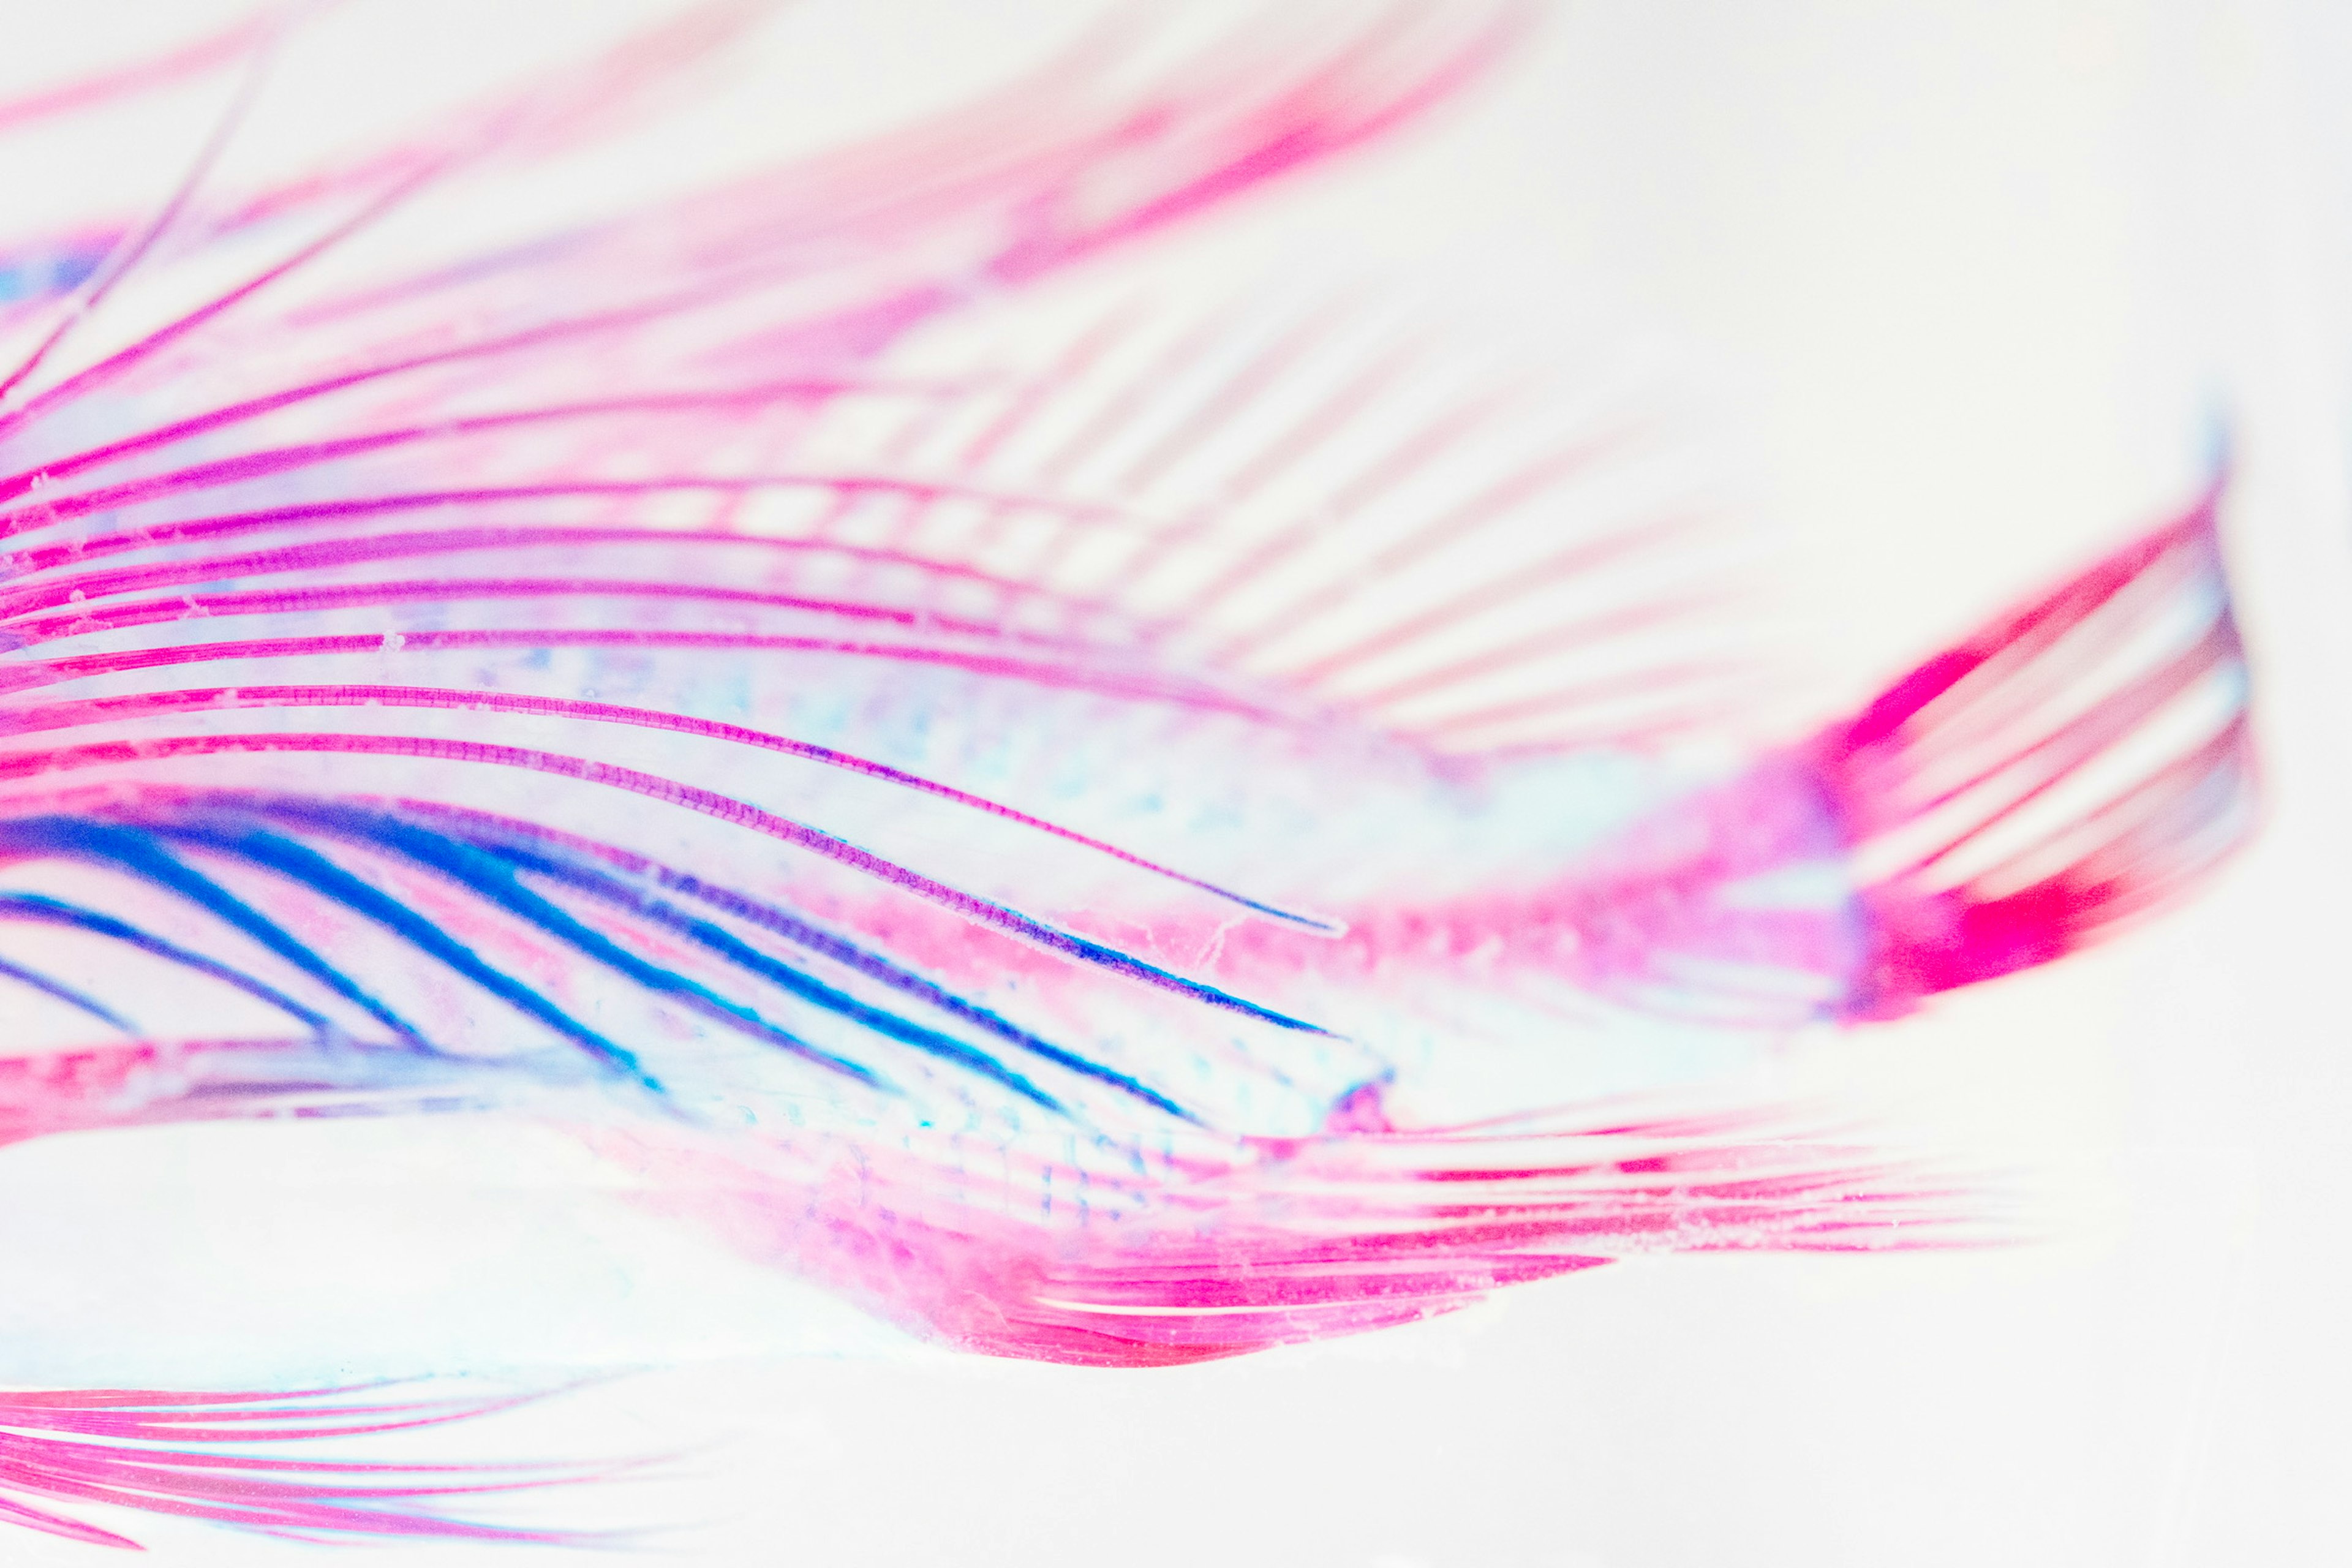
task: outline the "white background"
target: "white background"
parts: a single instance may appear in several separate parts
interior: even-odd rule
[[[1491,1310],[1361,1342],[1130,1374],[872,1354],[730,1357],[798,1299],[677,1258],[615,1221],[586,1239],[529,1237],[532,1268],[574,1268],[614,1343],[687,1342],[690,1364],[583,1393],[499,1428],[499,1446],[610,1452],[706,1443],[667,1480],[626,1487],[613,1512],[708,1522],[653,1541],[664,1560],[824,1565],[1194,1563],[1349,1568],[2294,1564],[2338,1560],[2352,1483],[2345,1218],[2352,1086],[2352,117],[2330,107],[2352,72],[2352,30],[2315,5],[2111,0],[1615,0],[1557,7],[1526,53],[1479,95],[1388,146],[1219,219],[1274,252],[1321,246],[1523,318],[1602,319],[1671,345],[1730,399],[1767,517],[1796,540],[1813,654],[1854,690],[2192,492],[2217,415],[2232,427],[2241,476],[2227,519],[2259,680],[2271,798],[2265,837],[2192,908],[2104,951],[1969,994],[1836,1054],[1895,1104],[1968,1126],[1981,1148],[2071,1172],[2088,1217],[2049,1245],[1995,1254],[1846,1259],[1702,1258],[1615,1268],[1517,1291]],[[231,1276],[318,1211],[256,1216],[271,1170],[317,1194],[372,1185],[343,1153],[230,1138],[0,1152],[0,1298],[38,1300],[79,1258],[169,1249],[189,1268]],[[321,1303],[373,1257],[377,1315],[457,1297],[496,1320],[503,1228],[469,1231],[454,1200],[374,1239],[317,1237]],[[1013,38],[1068,9],[870,1],[814,10],[906,83],[963,65],[957,39]],[[311,1549],[117,1517],[167,1563],[289,1563]],[[18,5],[5,21],[16,77],[67,7]],[[457,45],[420,21],[386,81],[432,70]],[[94,1551],[12,1535],[6,1562],[95,1562]],[[89,1382],[155,1348],[89,1333]],[[570,26],[574,8],[542,0],[506,9],[523,32]],[[493,1561],[488,1550],[384,1548],[372,1563]],[[138,1300],[109,1331],[169,1337],[171,1313]]]

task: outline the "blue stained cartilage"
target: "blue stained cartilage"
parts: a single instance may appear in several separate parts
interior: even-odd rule
[[[802,999],[887,1037],[908,1044],[999,1083],[1044,1108],[1060,1112],[1062,1104],[1024,1077],[964,1042],[857,1000],[737,940],[730,934],[615,881],[541,857],[511,856],[386,815],[317,803],[295,808],[281,804],[271,815],[298,817],[310,826],[400,855],[457,882],[649,990],[676,997],[730,1026],[827,1068],[877,1088],[888,1088],[870,1068],[814,1047],[708,987],[633,953],[516,881],[517,868],[541,871],[683,935]],[[421,947],[455,948],[477,966],[480,961],[439,931],[404,912],[397,931]],[[633,1057],[627,1057],[629,1071],[646,1078]],[[360,889],[380,901],[383,896],[359,883]],[[604,1041],[607,1057],[620,1050]]]
[[[67,817],[37,817],[0,825],[0,850],[42,851],[110,864],[174,893],[205,909],[362,1009],[409,1044],[423,1044],[420,1031],[280,926],[211,879],[162,849],[153,834],[135,826]]]
[[[364,879],[257,818],[332,836],[394,855],[447,879],[638,985],[827,1069],[887,1092],[894,1089],[870,1068],[811,1045],[745,1005],[630,951],[519,882],[519,871],[541,875],[688,940],[731,965],[853,1025],[987,1079],[1057,1115],[1071,1112],[1055,1095],[974,1044],[855,996],[643,887],[562,855],[493,834],[452,835],[390,814],[327,802],[282,800],[142,824],[38,817],[0,826],[0,847],[101,861],[187,899],[257,941],[392,1028],[408,1050],[441,1055],[432,1039],[270,920],[162,847],[168,842],[234,858],[294,881],[369,921],[657,1094],[664,1087],[630,1051]],[[919,974],[770,905],[657,866],[651,879],[696,901],[772,932],[1066,1069],[1188,1123],[1199,1120],[1174,1100],[1136,1079],[1036,1035]],[[76,923],[226,980],[326,1033],[331,1020],[251,976],[111,919],[32,895],[9,895],[0,910]]]
[[[633,1055],[572,1018],[542,995],[480,959],[472,949],[313,850],[279,836],[257,830],[239,832],[204,829],[177,825],[163,830],[167,835],[232,853],[301,882],[378,924],[613,1066],[658,1089],[642,1072]]]
[[[914,1047],[996,1081],[1048,1110],[1062,1110],[1061,1103],[1001,1062],[961,1040],[861,1001],[748,944],[725,929],[605,876],[539,857],[500,854],[520,868],[562,881],[614,907],[621,908],[688,938],[742,970],[754,973],[801,999],[887,1037]],[[865,1069],[849,1068],[862,1077],[874,1081]]]
[[[0,920],[30,921],[82,930],[119,942],[194,973],[220,981],[293,1017],[318,1035],[332,1031],[331,1020],[257,978],[234,967],[154,935],[113,916],[37,893],[0,892]]]
[[[747,944],[732,933],[602,872],[509,844],[485,845],[485,848],[537,873],[556,879],[678,932],[795,994],[887,1036],[941,1055],[992,1077],[1054,1109],[1062,1109],[991,1058],[956,1039],[863,1003]],[[1083,1077],[1108,1085],[1186,1121],[1198,1120],[1173,1100],[1129,1076],[1036,1036],[989,1011],[836,936],[817,931],[782,911],[727,890],[708,889],[692,877],[665,870],[658,874],[663,884],[821,953]]]
[[[322,803],[280,804],[255,812],[387,851],[447,878],[635,983],[822,1067],[882,1089],[890,1088],[871,1068],[812,1046],[740,1003],[629,951],[516,881],[518,868],[543,874],[688,939],[732,964],[855,1025],[979,1075],[1051,1111],[1067,1112],[1062,1102],[1020,1073],[965,1041],[856,998],[761,951],[724,929],[611,877],[542,853],[473,843],[388,815]],[[230,855],[297,881],[374,923],[652,1089],[662,1089],[629,1049],[584,1024],[429,921],[305,844],[252,824],[242,811],[142,826],[83,827],[68,837],[226,916],[236,900],[152,845],[160,838]],[[1126,1076],[1032,1035],[915,975],[738,896],[691,888],[738,910],[755,911],[817,947],[1082,1076],[1110,1085],[1168,1114],[1192,1120],[1176,1102]],[[17,836],[25,847],[58,847],[38,831]],[[434,1049],[422,1031],[404,1036],[413,1048]],[[343,994],[364,994],[349,976],[341,976]]]
[[[87,994],[41,973],[0,958],[0,978],[11,979],[105,1023],[127,1035],[137,1035],[135,1026]]]
[[[46,251],[21,251],[0,258],[0,304],[61,294],[78,287],[98,270],[112,245],[110,237],[107,242],[63,247]]]

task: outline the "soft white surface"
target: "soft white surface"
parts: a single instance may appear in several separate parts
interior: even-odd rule
[[[1264,1564],[1284,1568],[1696,1568],[1721,1565],[2086,1568],[2326,1561],[2352,1458],[2342,1328],[2352,1005],[2344,974],[2352,879],[2352,342],[2341,329],[2352,288],[2352,123],[2326,92],[2352,68],[2352,38],[2324,1],[1933,0],[1868,7],[1832,0],[1616,0],[1563,7],[1508,75],[1403,142],[1221,220],[1271,256],[1307,244],[1476,289],[1489,311],[1607,320],[1672,342],[1729,387],[1771,511],[1808,555],[1818,658],[1850,690],[2189,493],[2217,410],[2234,429],[2242,478],[2229,517],[2258,672],[2273,797],[2267,837],[2192,909],[2093,956],[1974,994],[1833,1055],[1903,1108],[2030,1161],[2054,1162],[2092,1217],[2044,1247],[1922,1258],[1690,1260],[1609,1269],[1517,1292],[1487,1311],[1362,1342],[1140,1374],[866,1355],[717,1361],[586,1392],[504,1428],[503,1443],[623,1452],[720,1438],[677,1481],[630,1488],[616,1512],[710,1521],[675,1539],[667,1560],[824,1564]],[[383,1172],[374,1140],[333,1149],[205,1132],[0,1154],[0,1321],[26,1333],[78,1256],[155,1282],[92,1347],[169,1331],[161,1291],[205,1292]],[[340,1230],[313,1259],[356,1291],[337,1310],[406,1323],[456,1289],[481,1327],[563,1268],[593,1304],[549,1336],[653,1347],[678,1334],[723,1357],[806,1305],[550,1192],[537,1160],[436,1148],[440,1170],[538,1187],[512,1214],[452,1200],[363,1244]],[[868,0],[816,11],[909,71],[954,68],[933,28],[1067,10]],[[312,1550],[140,1518],[127,1523],[167,1563],[289,1563]],[[91,1550],[11,1534],[8,1563],[92,1562]],[[484,1550],[385,1548],[372,1563],[492,1562]],[[75,1225],[146,1226],[146,1242],[85,1249]],[[10,6],[11,54],[43,37],[47,5]],[[513,14],[554,26],[572,7],[532,0]],[[44,1331],[107,1326],[61,1308]]]

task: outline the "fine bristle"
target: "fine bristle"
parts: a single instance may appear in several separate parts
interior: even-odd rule
[[[586,1545],[597,1539],[589,1535],[468,1521],[451,1512],[455,1500],[590,1479],[614,1468],[391,1463],[321,1458],[313,1444],[453,1423],[512,1406],[512,1398],[386,1399],[383,1389],[319,1388],[281,1394],[133,1390],[0,1390],[0,1521],[89,1544],[139,1550],[131,1538],[30,1501],[137,1510],[312,1540],[429,1539]]]

